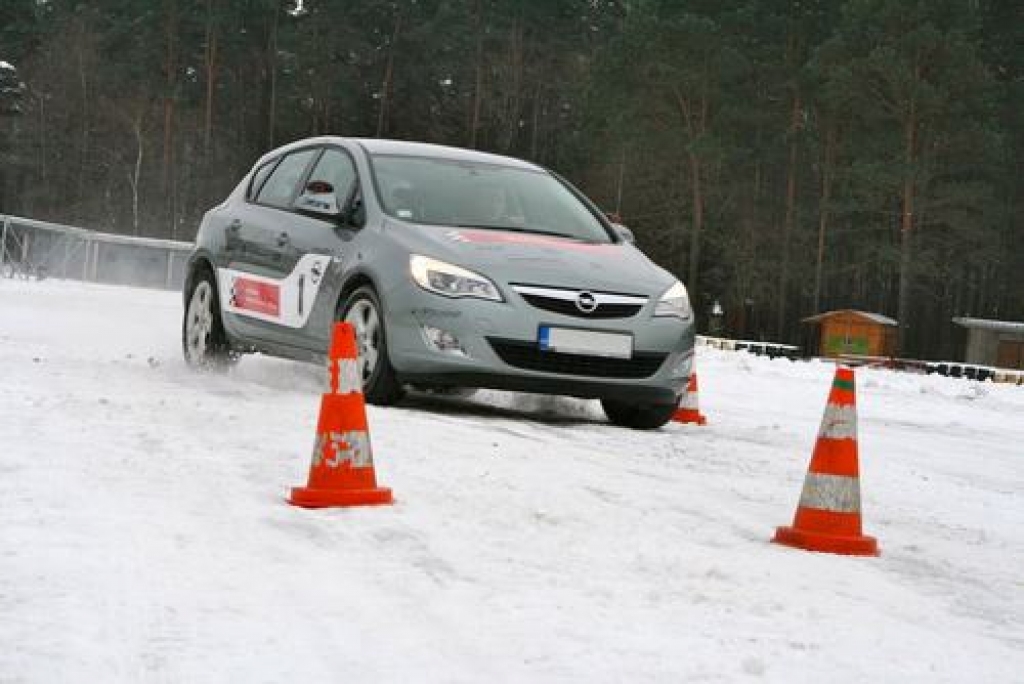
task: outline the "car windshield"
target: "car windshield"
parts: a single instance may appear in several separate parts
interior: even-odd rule
[[[373,168],[384,211],[394,217],[410,222],[555,235],[581,241],[607,243],[612,241],[608,232],[586,205],[567,187],[555,177],[545,172],[478,162],[392,155],[374,155]]]

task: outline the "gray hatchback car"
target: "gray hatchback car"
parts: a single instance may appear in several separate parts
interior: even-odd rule
[[[690,377],[694,340],[693,314],[684,285],[637,250],[627,229],[610,222],[583,194],[552,172],[525,161],[463,149],[400,141],[322,137],[298,141],[265,154],[224,202],[205,214],[189,261],[184,293],[183,350],[189,365],[223,366],[249,350],[304,360],[323,360],[333,321],[349,320],[357,331],[365,396],[373,404],[399,402],[408,386],[436,389],[491,388],[600,399],[611,422],[637,428],[657,428],[669,420]]]

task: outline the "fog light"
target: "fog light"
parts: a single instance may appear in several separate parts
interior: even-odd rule
[[[673,368],[671,372],[671,377],[676,378],[685,378],[690,375],[692,362],[692,354],[684,354],[679,360]]]
[[[430,347],[437,351],[444,353],[466,356],[466,353],[457,337],[449,331],[427,325],[422,326],[425,339]]]

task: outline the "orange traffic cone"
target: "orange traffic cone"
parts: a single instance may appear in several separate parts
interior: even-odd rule
[[[350,323],[335,323],[329,354],[329,391],[322,396],[317,432],[307,486],[292,489],[288,500],[290,504],[309,508],[338,507],[392,503],[393,499],[391,489],[377,487],[357,353],[354,329]]]
[[[807,550],[848,555],[875,556],[880,554],[876,538],[863,535],[861,518],[854,373],[851,368],[838,367],[836,373],[792,527],[778,527],[773,542]]]
[[[672,421],[682,423],[688,423],[700,425],[705,425],[707,421],[705,416],[699,412],[698,391],[698,383],[695,369],[690,375],[687,388],[682,397],[677,411],[673,414]]]

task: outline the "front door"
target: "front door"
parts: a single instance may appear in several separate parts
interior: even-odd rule
[[[997,354],[997,361],[996,365],[1001,368],[1010,369],[1024,369],[1024,341],[1010,340],[1003,340],[999,342]]]

